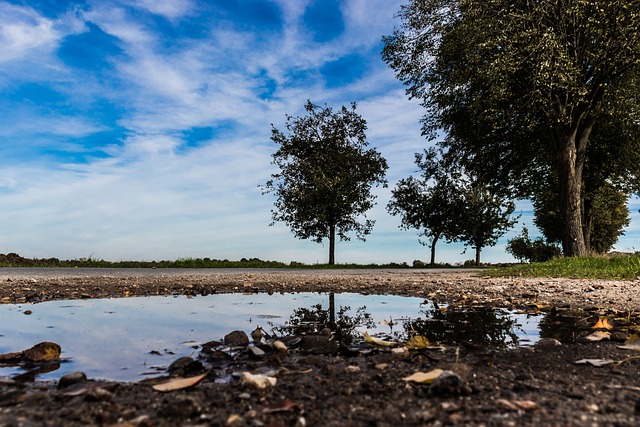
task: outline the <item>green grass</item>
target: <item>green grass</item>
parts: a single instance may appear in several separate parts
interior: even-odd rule
[[[557,258],[547,262],[541,263],[525,264],[490,270],[488,274],[496,276],[552,277],[579,278],[604,279],[633,280],[640,276],[640,253],[614,255],[567,258]]]

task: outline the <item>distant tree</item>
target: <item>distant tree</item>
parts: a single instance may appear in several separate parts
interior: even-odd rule
[[[352,103],[350,109],[344,106],[336,113],[330,107],[313,105],[309,100],[305,106],[307,115],[303,117],[287,116],[286,131],[280,131],[272,125],[272,141],[280,146],[273,156],[272,163],[280,168],[279,173],[273,174],[264,187],[264,193],[275,193],[277,197],[272,214],[273,221],[284,221],[299,239],[312,239],[320,244],[324,238],[329,238],[329,264],[335,264],[335,248],[336,234],[342,240],[350,240],[347,233],[355,232],[357,238],[364,241],[374,225],[374,221],[367,219],[365,213],[374,206],[375,196],[370,193],[373,186],[387,186],[385,175],[388,166],[386,161],[376,149],[367,149],[366,131],[366,121],[356,113],[356,104]]]
[[[422,171],[422,175],[419,179],[411,176],[398,182],[392,192],[392,198],[386,207],[392,215],[401,215],[401,229],[419,229],[419,236],[428,238],[426,242],[419,240],[421,244],[430,246],[430,264],[435,265],[436,244],[442,238],[451,241],[455,240],[458,233],[456,216],[459,212],[456,186],[452,181],[452,177],[439,167],[435,151],[426,150],[424,154],[417,153],[415,161]]]
[[[521,262],[544,262],[556,257],[561,256],[561,251],[559,247],[551,243],[549,243],[540,237],[532,240],[529,236],[527,227],[523,227],[521,234],[509,240],[505,250]]]
[[[475,262],[476,266],[480,265],[480,255],[483,248],[495,245],[500,237],[504,235],[518,220],[510,216],[515,211],[515,204],[511,201],[492,193],[486,186],[481,185],[476,182],[472,182],[468,186],[461,189],[462,205],[461,232],[457,238],[475,250]]]
[[[421,230],[420,235],[428,237],[431,250],[431,263],[435,263],[435,245],[442,236],[449,241],[460,241],[476,250],[475,264],[479,266],[481,250],[485,247],[495,245],[497,241],[517,220],[510,217],[515,208],[514,203],[496,194],[468,174],[461,165],[443,158],[442,153],[430,148],[423,154],[416,154],[416,163],[422,171],[421,179],[411,177],[401,180],[393,191],[393,196],[388,205],[388,211],[394,215],[402,215],[402,228],[415,228]]]

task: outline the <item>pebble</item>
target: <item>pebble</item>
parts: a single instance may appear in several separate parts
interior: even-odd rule
[[[84,382],[88,379],[85,373],[78,371],[61,376],[58,382],[58,389],[64,389],[72,385]]]
[[[428,391],[429,395],[440,397],[464,395],[467,395],[471,393],[471,389],[462,379],[462,378],[455,373],[450,371],[443,371],[431,384]]]
[[[249,343],[249,338],[247,334],[243,331],[236,330],[231,332],[224,337],[224,343],[229,346],[234,347],[246,347]]]

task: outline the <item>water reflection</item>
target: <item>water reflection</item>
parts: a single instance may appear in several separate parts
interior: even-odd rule
[[[56,379],[67,373],[80,370],[89,377],[126,381],[135,381],[165,370],[175,359],[196,353],[203,343],[220,339],[232,330],[243,330],[248,334],[258,326],[276,335],[302,334],[320,330],[327,326],[334,331],[338,340],[345,343],[357,342],[365,330],[374,335],[390,334],[401,340],[415,334],[426,335],[431,341],[454,342],[464,340],[499,347],[512,346],[537,339],[537,319],[498,310],[471,311],[440,307],[419,298],[392,296],[345,294],[332,295],[308,293],[293,294],[224,294],[201,297],[158,297],[47,302],[33,305],[0,305],[0,353],[20,351],[42,341],[52,341],[61,345],[63,360],[68,360],[52,372],[32,371],[41,380]],[[31,371],[26,366],[0,366],[0,377],[13,377]]]

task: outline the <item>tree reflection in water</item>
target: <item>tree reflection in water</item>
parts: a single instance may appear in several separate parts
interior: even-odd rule
[[[329,328],[334,334],[338,341],[349,345],[360,337],[360,333],[356,331],[356,327],[371,328],[375,327],[375,323],[372,318],[371,314],[366,311],[366,305],[357,309],[354,315],[349,315],[351,308],[348,306],[340,306],[336,312],[335,303],[335,296],[332,292],[329,296],[330,303],[328,308],[323,308],[322,304],[315,304],[308,308],[302,307],[294,310],[289,319],[283,326],[274,326],[271,323],[272,331],[278,335],[289,335],[316,334],[321,332],[325,328]]]
[[[441,307],[436,304],[426,301],[420,306],[423,308],[412,312],[412,308],[407,307],[407,317],[393,319],[388,317],[383,319],[374,319],[364,306],[357,309],[354,315],[350,315],[350,306],[341,306],[336,310],[334,294],[329,294],[329,307],[325,308],[320,304],[295,309],[283,326],[270,326],[276,335],[296,335],[320,333],[324,328],[329,328],[341,343],[350,344],[361,341],[361,333],[355,329],[377,329],[380,323],[397,326],[384,331],[394,340],[405,341],[416,335],[426,336],[431,342],[448,343],[469,342],[478,345],[500,348],[515,347],[519,345],[519,339],[516,331],[520,326],[511,313],[504,310],[487,307]],[[421,317],[410,317],[418,311]]]
[[[513,317],[506,311],[489,307],[439,307],[436,303],[430,304],[430,308],[423,311],[425,318],[412,319],[403,323],[404,331],[407,336],[420,335],[427,337],[431,342],[452,343],[469,342],[473,344],[497,348],[516,347],[520,341],[515,331],[519,325]]]

